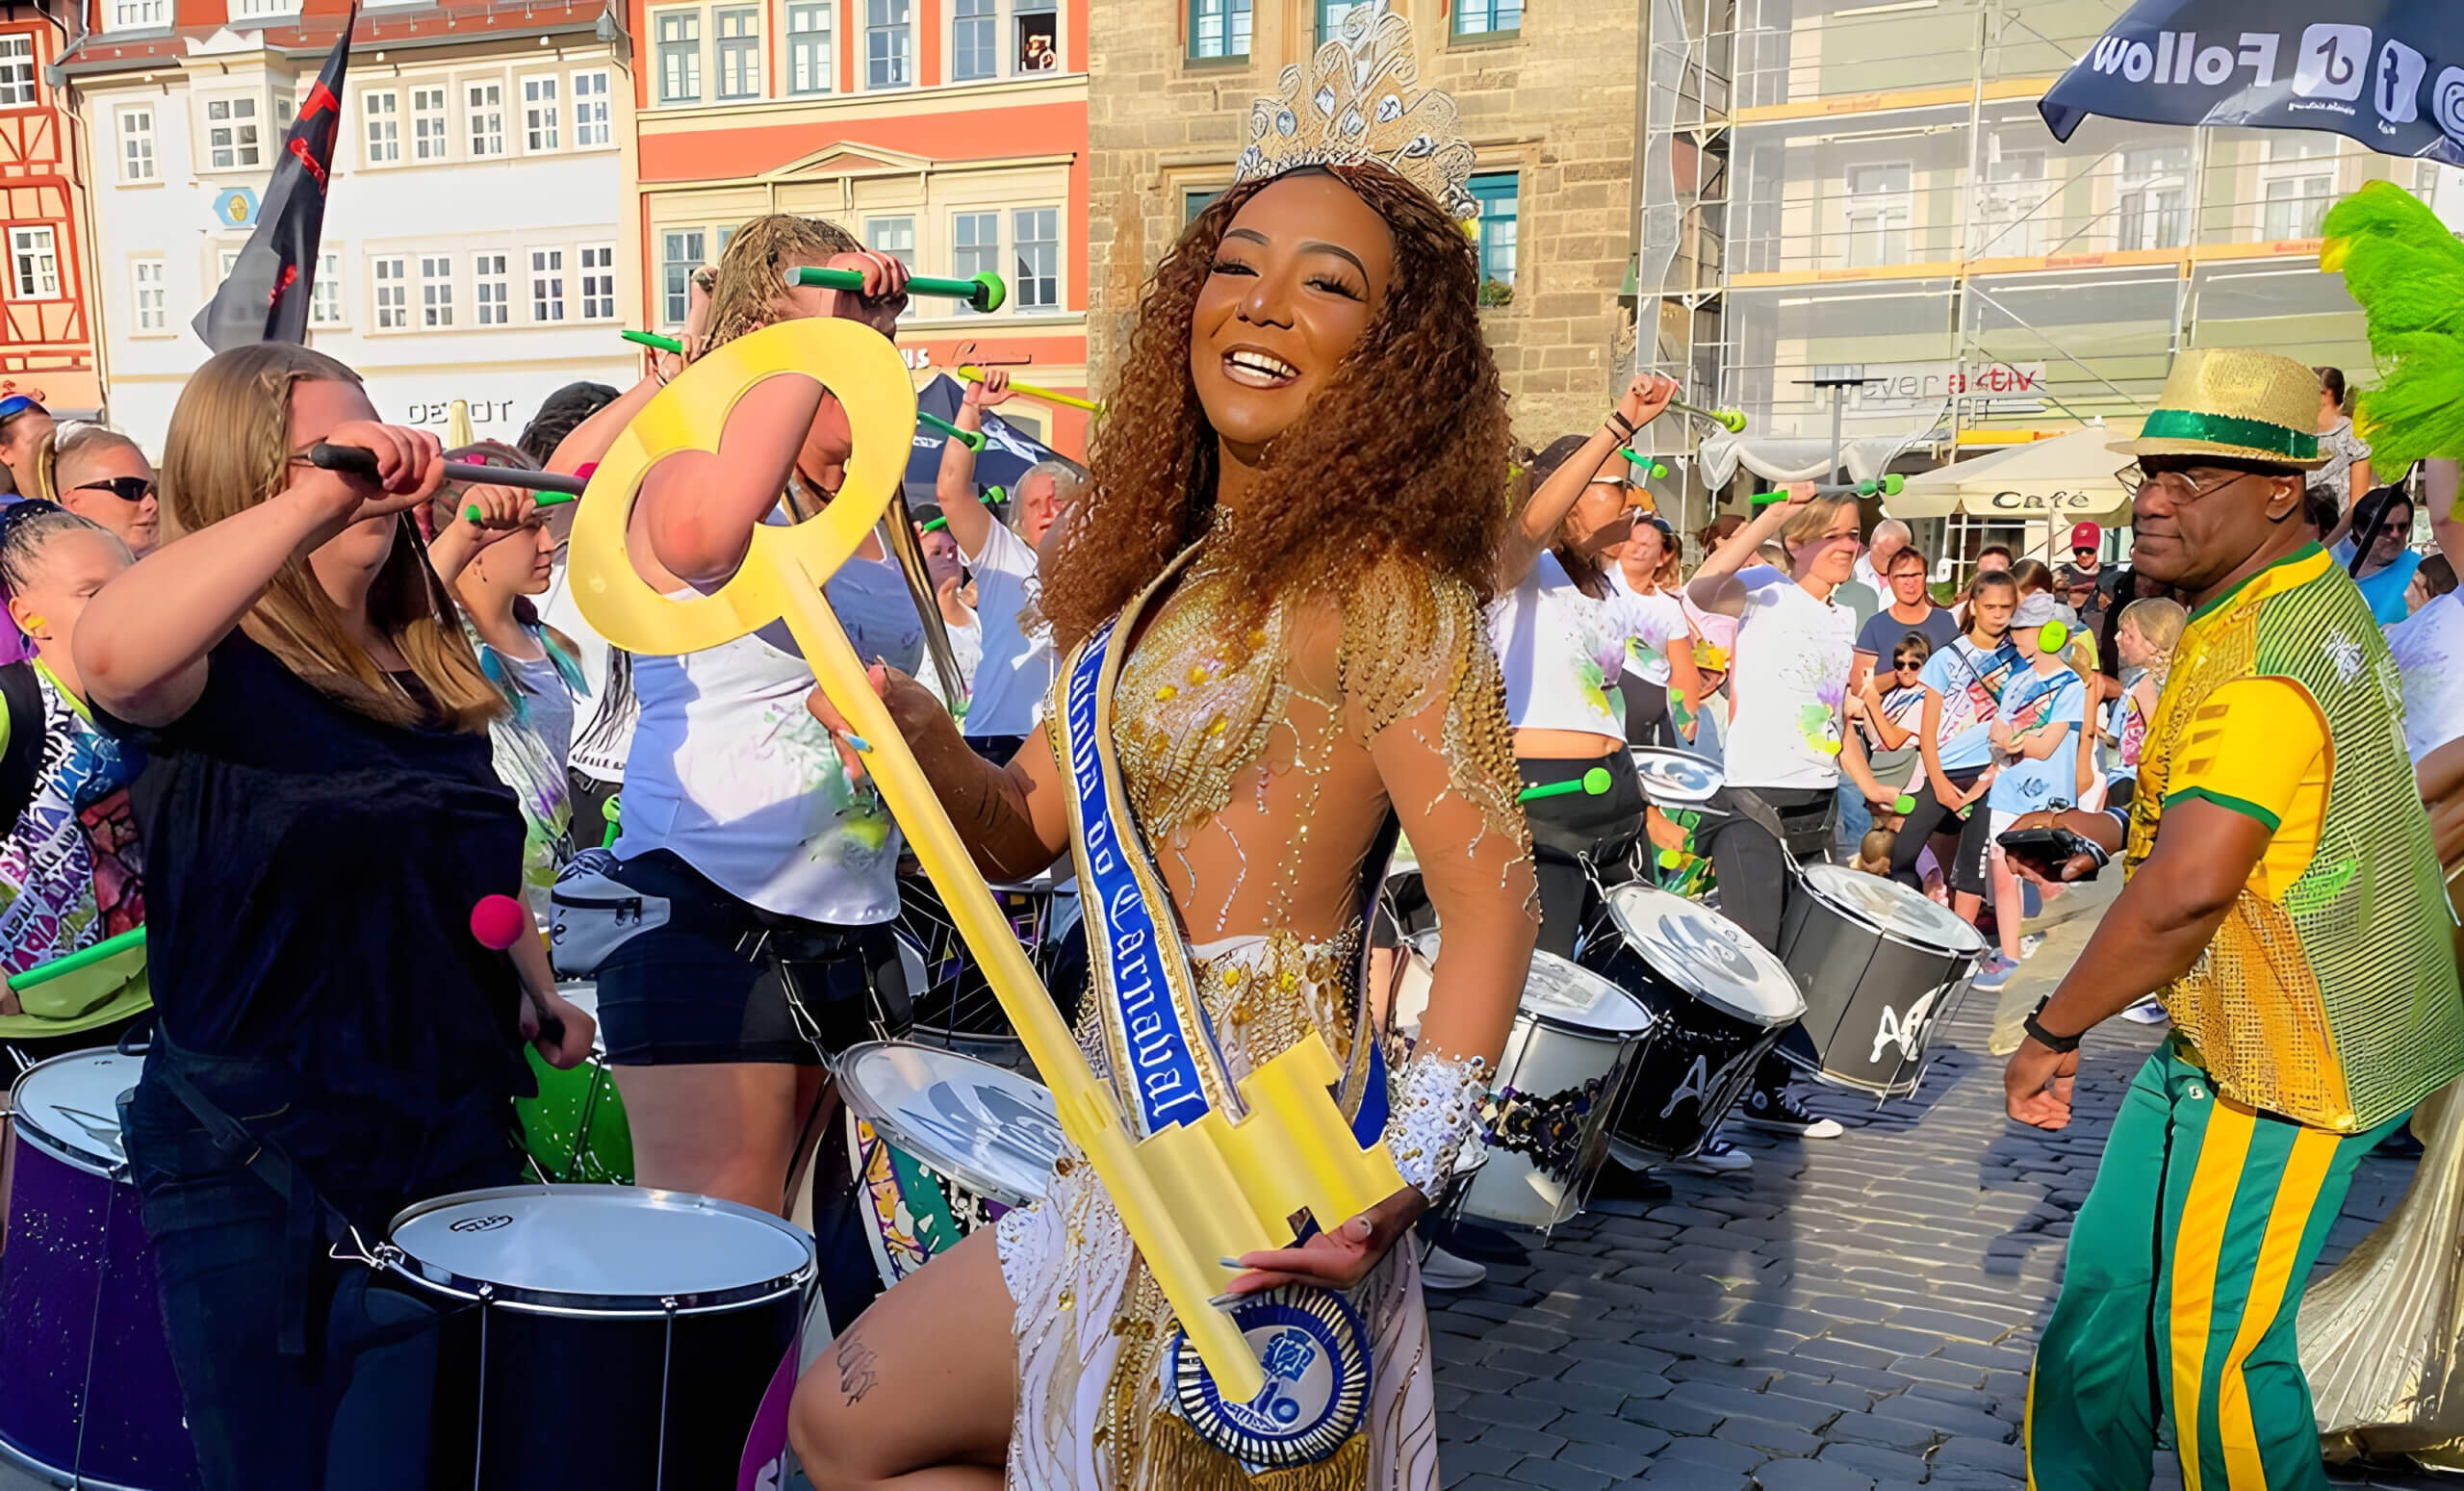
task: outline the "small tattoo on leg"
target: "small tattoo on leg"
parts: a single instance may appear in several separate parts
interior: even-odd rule
[[[835,1351],[839,1384],[847,1407],[856,1405],[878,1384],[877,1356],[852,1329],[836,1343]]]

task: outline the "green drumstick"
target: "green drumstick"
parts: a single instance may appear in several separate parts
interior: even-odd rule
[[[1669,474],[1669,469],[1655,458],[1621,447],[1619,453],[1647,476],[1654,478],[1665,478]]]
[[[602,813],[605,828],[601,847],[611,851],[620,835],[621,795],[611,795],[603,806]]]
[[[13,990],[22,991],[103,962],[144,944],[146,931],[141,926],[58,959],[38,964],[10,978],[7,986]]]
[[[987,505],[994,505],[1007,499],[1003,487],[996,485],[985,489],[980,495],[980,501]],[[947,527],[947,516],[941,516],[921,525],[921,531],[929,533]]]
[[[997,274],[983,272],[966,279],[928,276],[911,276],[906,285],[907,293],[962,299],[978,312],[993,312],[1007,301],[1006,284]],[[809,267],[802,267],[790,271],[787,282],[792,287],[816,287],[861,293],[863,286],[863,275],[855,270]]]
[[[1612,784],[1612,778],[1606,768],[1593,767],[1577,780],[1527,788],[1518,795],[1518,802],[1527,802],[1560,796],[1581,794],[1596,796],[1607,794]]]
[[[650,332],[625,328],[620,334],[623,339],[657,351],[680,354],[683,351],[683,345],[680,340]]]

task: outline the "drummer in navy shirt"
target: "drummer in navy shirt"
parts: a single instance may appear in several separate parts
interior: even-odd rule
[[[159,1029],[122,1119],[184,1406],[207,1491],[308,1491],[328,1484],[328,1439],[346,1386],[376,1379],[372,1323],[344,1287],[356,1274],[327,1250],[346,1226],[372,1243],[409,1203],[519,1178],[508,1104],[532,1082],[519,1048],[528,1033],[553,1064],[571,1067],[590,1053],[593,1021],[556,995],[541,938],[517,937],[510,956],[480,946],[469,929],[475,902],[520,889],[524,822],[492,768],[488,723],[505,706],[481,671],[404,515],[432,499],[444,473],[434,436],[377,423],[355,373],[331,358],[290,344],[261,343],[219,353],[189,378],[173,416],[163,461],[163,503],[179,536],[99,590],[81,618],[73,649],[99,725],[143,743],[149,761],[131,791],[147,860],[148,957]],[[411,1394],[372,1389],[354,1401],[351,1433],[332,1434],[336,1488],[397,1484],[402,1453],[426,1444],[425,1405]],[[309,465],[303,452],[322,440],[371,450],[380,479],[347,477]]]

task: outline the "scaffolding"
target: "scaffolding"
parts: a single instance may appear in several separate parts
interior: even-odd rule
[[[2314,363],[2369,368],[2361,321],[2337,277],[2318,271],[2318,222],[2333,200],[2378,176],[2430,194],[2440,173],[2327,134],[2175,128],[2092,117],[2067,143],[2054,141],[2036,110],[2044,90],[2127,8],[2124,0],[1655,0],[1636,295],[1637,366],[1680,378],[1695,401],[1739,406],[1754,423],[1741,439],[1664,421],[1652,433],[1673,475],[1659,485],[1662,507],[1697,521],[1743,468],[1777,475],[1828,461],[1832,396],[1810,385],[1819,372],[1860,371],[1874,380],[1850,396],[1845,424],[1852,471],[1920,470],[1971,450],[2145,411],[2181,348],[2257,345]]]

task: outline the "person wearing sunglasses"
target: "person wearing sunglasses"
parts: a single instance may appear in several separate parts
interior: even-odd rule
[[[0,395],[0,468],[5,468],[11,479],[10,491],[26,496],[45,496],[35,482],[35,450],[56,430],[55,417],[35,398],[20,394]]]
[[[2122,886],[2059,986],[2030,1015],[2004,1075],[2012,1118],[2047,1131],[2069,1125],[2083,1034],[2153,992],[2174,1029],[2119,1094],[2109,1056],[2098,1076],[2119,1108],[2069,1233],[2062,1291],[2037,1346],[2023,1443],[2031,1485],[2105,1491],[2147,1486],[2160,1426],[2169,1423],[2188,1481],[2292,1487],[2325,1484],[2301,1337],[2304,1287],[2361,1161],[2423,1101],[2464,1073],[2464,1001],[2433,834],[2404,747],[2391,656],[2360,591],[2321,548],[2303,521],[2305,475],[2321,467],[2316,377],[2298,362],[2255,349],[2215,348],[2181,353],[2136,438],[2113,448],[2131,459],[2133,567],[2186,592],[2192,605],[2150,726],[2131,804],[2114,812],[2030,812],[2013,828],[2064,827],[2092,843],[2051,872],[2083,879],[2109,856],[2122,860]],[[2401,1358],[2404,1373],[2453,1345],[2421,1338],[2418,1287],[2381,1301],[2401,1324],[2356,1341],[2351,1350]]]
[[[155,470],[141,448],[127,436],[102,425],[86,424],[45,438],[35,452],[36,480],[60,505],[117,535],[136,557],[142,558],[156,548],[160,539]]]

